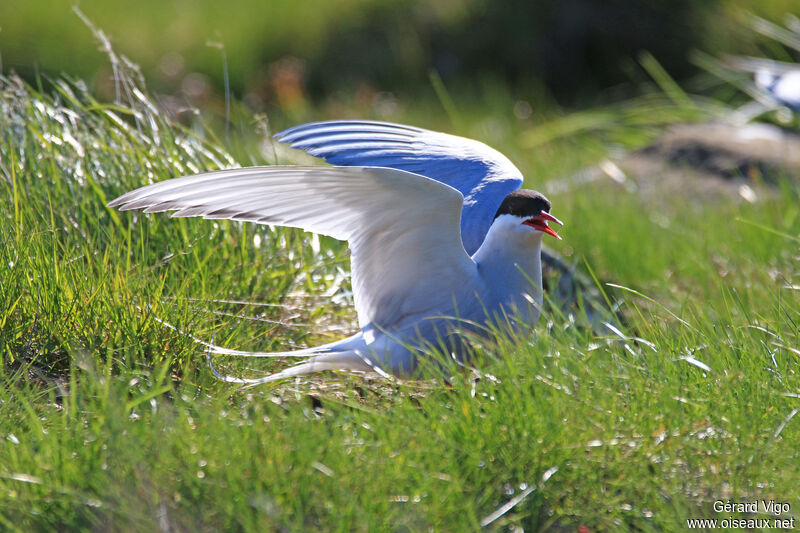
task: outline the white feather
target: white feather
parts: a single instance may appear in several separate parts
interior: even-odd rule
[[[360,326],[394,324],[405,316],[429,311],[430,293],[453,294],[463,291],[463,281],[476,279],[476,265],[464,250],[460,234],[460,218],[464,196],[454,188],[423,176],[396,169],[361,167],[290,167],[273,166],[225,170],[168,180],[132,191],[111,202],[110,207],[119,206],[121,210],[145,208],[146,212],[176,211],[172,216],[200,216],[290,226],[348,241],[352,252],[352,273],[356,308]]]

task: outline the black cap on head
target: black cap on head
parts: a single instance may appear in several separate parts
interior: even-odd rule
[[[504,214],[509,214],[520,217],[529,217],[538,216],[542,211],[549,212],[551,207],[550,201],[543,195],[537,191],[521,189],[513,192],[506,196],[496,213],[494,218]]]

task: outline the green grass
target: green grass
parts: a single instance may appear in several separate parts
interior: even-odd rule
[[[336,2],[313,0],[300,5],[290,0],[241,0],[225,5],[209,0],[196,1],[189,5],[176,1],[145,0],[135,5],[87,0],[78,6],[92,20],[112,36],[115,43],[135,56],[152,77],[170,77],[159,71],[159,64],[166,55],[185,55],[189,71],[198,70],[222,82],[222,58],[219,48],[212,43],[223,43],[229,59],[229,68],[235,85],[240,85],[264,68],[265,58],[275,60],[290,50],[299,55],[313,56],[326,44],[329,34],[349,29],[359,12],[374,3],[367,0],[347,0]],[[0,19],[5,20],[0,45],[8,57],[6,65],[28,71],[37,67],[52,74],[68,68],[70,74],[92,77],[107,66],[102,53],[98,53],[92,34],[81,25],[73,12],[73,3],[56,0],[36,0],[0,6]]]
[[[0,528],[14,531],[89,530],[154,531],[279,530],[477,530],[507,502],[526,495],[488,529],[565,530],[681,530],[687,518],[727,517],[712,510],[712,501],[770,499],[800,507],[800,469],[795,454],[800,433],[799,322],[797,247],[800,222],[797,188],[789,181],[755,206],[723,198],[706,205],[673,195],[647,201],[635,193],[600,184],[552,196],[555,213],[568,223],[556,247],[603,280],[625,288],[602,285],[625,315],[624,334],[591,332],[554,312],[526,339],[487,341],[479,382],[457,373],[447,388],[438,381],[392,383],[336,374],[241,391],[214,378],[201,346],[158,322],[163,320],[219,345],[256,350],[311,344],[339,337],[356,326],[348,304],[347,258],[343,245],[296,231],[113,211],[103,206],[116,195],[147,182],[237,163],[218,144],[175,126],[156,111],[145,93],[117,106],[96,102],[77,84],[57,82],[52,96],[3,77],[0,90],[0,222]],[[637,121],[636,105],[567,116],[527,128],[499,116],[488,129],[483,115],[462,108],[465,130],[516,156],[533,186],[602,157],[602,146],[641,144],[667,122],[713,116],[716,105],[699,111],[675,92],[677,103],[661,106],[651,122]],[[218,362],[225,371],[252,376],[282,363],[273,361]]]

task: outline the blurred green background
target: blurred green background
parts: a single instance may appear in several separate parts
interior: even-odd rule
[[[116,50],[141,66],[151,88],[202,108],[219,108],[227,71],[232,95],[256,112],[280,112],[295,120],[356,113],[390,119],[395,108],[409,102],[436,101],[430,73],[434,72],[464,105],[479,105],[499,85],[515,100],[521,99],[536,108],[543,103],[576,108],[610,101],[633,94],[646,76],[636,62],[637,54],[646,49],[681,83],[698,72],[688,59],[691,50],[759,55],[765,53],[780,60],[786,54],[742,25],[746,11],[776,21],[788,13],[800,13],[799,0],[543,0],[537,1],[443,0],[435,2],[416,0],[232,0],[141,0],[134,2],[83,0],[76,5],[109,36]],[[51,75],[63,73],[89,80],[99,96],[113,97],[109,65],[93,36],[73,12],[71,0],[6,0],[0,3],[0,49],[4,73],[13,70],[32,81],[40,73]],[[524,104],[517,114],[527,118],[531,113]]]

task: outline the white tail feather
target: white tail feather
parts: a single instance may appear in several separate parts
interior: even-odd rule
[[[195,342],[207,348],[209,353],[220,355],[226,355],[257,358],[264,357],[309,357],[324,354],[330,352],[326,345],[292,351],[274,352],[254,352],[230,349],[218,346],[207,342],[189,333],[184,331],[173,325],[154,316],[153,319],[165,326],[189,338]]]
[[[308,361],[288,368],[279,372],[268,375],[261,378],[243,378],[221,375],[214,369],[215,376],[226,382],[244,384],[246,388],[322,371],[335,370],[368,372],[372,373],[377,372],[385,375],[385,373],[354,351],[341,352],[321,355],[313,357]]]
[[[224,382],[244,384],[246,388],[321,371],[334,370],[354,371],[376,373],[388,379],[393,377],[355,350],[343,350],[337,351],[332,348],[332,344],[286,352],[250,352],[225,348],[204,341],[187,332],[181,330],[175,326],[156,317],[152,317],[166,327],[188,337],[197,343],[207,348],[207,360],[215,376]],[[259,378],[242,378],[220,374],[213,365],[211,354],[247,357],[311,357],[308,361],[290,367],[278,372]]]

